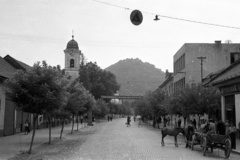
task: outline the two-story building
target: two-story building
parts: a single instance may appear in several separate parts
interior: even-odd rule
[[[198,84],[202,82],[203,78],[210,74],[218,71],[228,66],[235,61],[240,57],[240,43],[221,43],[221,41],[215,41],[215,43],[185,43],[176,53],[173,58],[174,60],[174,73],[173,77],[174,91],[176,91],[181,88],[182,88],[186,85]]]

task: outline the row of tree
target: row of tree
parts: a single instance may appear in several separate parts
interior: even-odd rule
[[[71,80],[70,77],[66,76],[59,66],[55,67],[50,66],[44,60],[42,63],[38,62],[28,71],[20,71],[15,74],[14,77],[5,81],[6,91],[7,96],[17,105],[20,110],[33,114],[33,132],[29,152],[30,155],[35,135],[37,119],[39,115],[43,115],[47,117],[49,129],[49,144],[51,144],[51,122],[53,118],[60,119],[62,122],[62,127],[60,135],[61,139],[64,127],[64,123],[66,119],[72,119],[72,129],[71,133],[73,133],[74,124],[74,120],[78,119],[80,115],[87,114],[88,116],[88,124],[90,125],[92,121],[91,113],[95,114],[98,117],[104,117],[105,115],[110,113],[110,106],[104,101],[100,99],[102,95],[111,95],[118,90],[120,86],[117,83],[114,75],[101,69],[94,63],[90,62],[82,65],[80,71],[81,78],[75,80]]]
[[[135,114],[141,115],[144,117],[163,117],[167,115],[178,115],[183,116],[184,120],[184,125],[187,118],[191,115],[197,115],[200,117],[207,113],[211,117],[220,107],[220,93],[213,87],[204,87],[201,85],[197,86],[188,86],[171,95],[170,95],[159,89],[158,89],[153,92],[147,92],[142,100],[135,101],[133,104]]]

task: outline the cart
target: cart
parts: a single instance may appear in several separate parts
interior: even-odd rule
[[[213,148],[214,149],[218,148],[224,150],[225,156],[225,158],[229,158],[232,148],[231,147],[231,140],[229,135],[210,134],[206,134],[203,136],[202,143],[203,151],[203,155],[205,156],[208,149],[209,148],[211,148],[211,152],[213,152]]]

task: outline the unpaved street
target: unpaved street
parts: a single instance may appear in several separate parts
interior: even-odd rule
[[[126,127],[125,123],[127,119],[122,118],[120,119],[115,119],[110,122],[104,122],[88,127],[84,128],[78,132],[75,132],[74,135],[67,135],[64,141],[62,141],[50,146],[47,145],[39,147],[39,152],[41,153],[36,153],[27,159],[55,160],[63,159],[70,160],[142,160],[208,160],[208,159],[212,160],[223,159],[223,151],[218,149],[214,150],[214,153],[207,153],[207,156],[203,157],[200,146],[196,146],[194,151],[185,148],[185,143],[181,136],[178,137],[179,147],[175,147],[173,141],[173,137],[165,137],[165,147],[162,147],[160,141],[161,135],[160,130],[152,128],[151,126],[147,126],[146,124],[139,128],[136,123],[132,122],[131,127]],[[240,156],[236,154],[231,154],[229,160],[239,160]]]

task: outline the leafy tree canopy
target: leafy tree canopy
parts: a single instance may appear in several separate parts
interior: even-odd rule
[[[79,79],[80,81],[86,89],[90,91],[90,92],[95,98],[96,99],[100,99],[102,95],[112,95],[118,91],[120,87],[116,81],[116,79],[115,75],[110,72],[103,70],[95,63],[89,62],[85,64],[84,65],[84,62],[80,68],[80,77]]]

